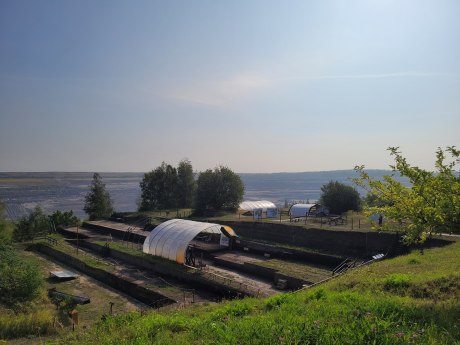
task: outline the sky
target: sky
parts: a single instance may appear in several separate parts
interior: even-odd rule
[[[397,145],[411,164],[433,170],[436,148],[460,144],[460,0],[375,0],[275,1],[263,0],[205,1],[29,0],[2,0],[0,4],[0,171],[150,171],[165,161],[173,165],[187,157],[198,171],[224,164],[236,172],[291,172],[348,169],[364,164],[367,168],[384,169],[393,162],[386,148]]]

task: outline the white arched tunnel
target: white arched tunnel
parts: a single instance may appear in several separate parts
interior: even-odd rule
[[[199,222],[180,219],[172,219],[156,226],[146,238],[143,245],[143,252],[149,254],[162,257],[184,265],[187,249],[191,241],[200,233],[220,234],[229,238],[237,236],[231,227],[210,223]]]

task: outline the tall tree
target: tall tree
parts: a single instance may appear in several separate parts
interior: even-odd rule
[[[460,173],[454,169],[460,165],[460,151],[454,147],[447,147],[445,151],[440,148],[436,151],[435,171],[431,172],[409,164],[399,151],[398,147],[389,147],[390,155],[394,157],[395,164],[390,166],[394,172],[398,172],[402,176],[408,178],[411,186],[406,186],[394,179],[393,175],[384,176],[382,180],[375,180],[364,170],[364,166],[358,166],[354,168],[360,176],[353,181],[380,200],[380,204],[366,207],[365,210],[368,215],[379,213],[384,215],[388,222],[384,223],[381,229],[403,231],[406,243],[423,242],[429,233],[454,232],[459,232],[460,226]],[[450,161],[446,161],[446,154],[450,155]]]
[[[112,200],[109,193],[106,189],[101,177],[98,173],[94,173],[92,183],[90,187],[90,190],[86,196],[85,199],[84,211],[88,214],[90,220],[105,218],[110,216],[113,212]]]
[[[198,210],[212,209],[219,210],[224,209],[233,210],[237,209],[243,198],[244,190],[244,185],[240,177],[230,169],[221,165],[213,170],[209,169],[199,174],[197,185],[196,206]]]
[[[340,214],[347,211],[352,210],[356,211],[360,210],[361,204],[361,200],[358,192],[352,187],[344,184],[337,181],[330,181],[329,183],[322,186],[321,189],[322,193],[319,202],[325,206],[329,208],[330,212],[336,214]]]
[[[145,211],[163,209],[169,209],[177,207],[177,183],[178,185],[177,169],[166,163],[162,162],[161,166],[160,166],[148,173],[145,173],[143,179],[140,183],[141,195],[140,211]]]
[[[183,208],[191,208],[193,203],[196,189],[196,182],[194,176],[193,168],[191,162],[187,159],[180,161],[177,170],[177,201],[178,207]]]

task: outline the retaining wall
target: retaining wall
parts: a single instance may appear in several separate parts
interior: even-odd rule
[[[113,288],[125,293],[150,306],[159,307],[177,302],[159,293],[144,287],[128,281],[122,278],[104,270],[87,265],[86,263],[72,256],[45,245],[38,243],[34,245],[34,249],[35,249],[83,273],[108,285]]]
[[[400,235],[393,233],[372,231],[366,232],[311,229],[307,229],[297,226],[273,223],[241,222],[226,221],[222,223],[233,228],[237,234],[248,240],[258,240],[301,247],[310,248],[323,253],[328,253],[340,256],[353,256],[365,258],[378,253],[387,253],[390,255],[399,255],[411,249],[400,245]],[[435,238],[431,238],[426,241],[423,246],[424,248],[436,246],[442,246],[451,243],[451,241]],[[415,245],[413,248],[419,249]]]
[[[234,297],[240,295],[255,295],[255,292],[245,290],[223,284],[215,280],[209,280],[202,276],[198,270],[192,273],[188,272],[183,266],[177,265],[177,268],[173,266],[173,263],[165,265],[160,262],[153,262],[139,256],[132,255],[109,247],[85,241],[80,241],[80,246],[89,249],[102,255],[109,256],[115,259],[125,262],[125,263],[145,269],[166,277],[170,277],[178,280],[209,291],[218,293],[222,296],[229,297]]]
[[[271,257],[276,257],[309,262],[326,266],[333,268],[340,264],[346,257],[341,256],[301,250],[257,242],[252,241],[239,238],[240,239],[236,239],[234,248],[242,251],[258,253],[259,254],[270,254]]]

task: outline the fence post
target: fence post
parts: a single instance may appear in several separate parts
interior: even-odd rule
[[[358,227],[360,230],[360,219],[358,219]]]
[[[351,230],[355,229],[354,228],[354,220],[352,217],[351,222]]]

